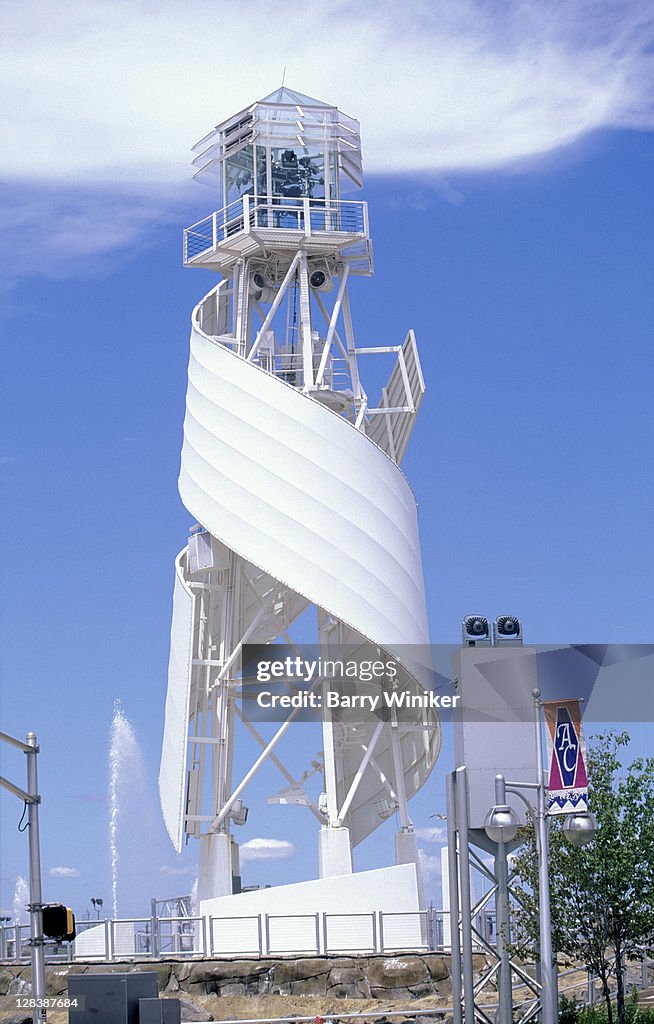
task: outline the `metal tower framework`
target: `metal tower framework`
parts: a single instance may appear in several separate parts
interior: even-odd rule
[[[502,1024],[517,1019],[522,1024],[527,1024],[541,1012],[541,982],[529,975],[522,965],[510,956],[509,949],[511,941],[509,899],[520,900],[520,891],[510,886],[511,874],[507,864],[507,853],[516,847],[516,843],[493,843],[482,829],[470,829],[468,808],[469,798],[467,768],[461,767],[446,777],[449,890],[454,1024]],[[494,944],[476,925],[485,908],[495,902],[496,932]],[[491,885],[475,902],[471,882],[473,871]],[[473,954],[474,949],[487,955],[490,964],[475,977]],[[522,1001],[520,1017],[514,1016],[513,991],[514,984],[528,994]],[[482,858],[480,851],[493,855],[493,868]],[[490,999],[482,1000],[491,988],[495,989]]]
[[[351,850],[390,815],[398,812],[397,860],[418,863],[415,837],[407,803],[428,776],[440,750],[440,725],[433,710],[417,709],[411,721],[336,722],[322,716],[323,750],[299,779],[287,768],[277,747],[299,716],[293,710],[268,739],[249,720],[241,699],[240,658],[244,643],[293,642],[288,630],[311,604],[318,609],[318,644],[328,658],[377,651],[398,663],[403,687],[418,695],[429,687],[428,640],[415,501],[400,467],[425,389],[413,331],[400,344],[359,347],[355,338],[348,288],[351,277],[373,274],[367,203],[340,199],[344,183],[362,184],[358,124],[333,107],[283,88],[219,126],[198,145],[198,175],[217,173],[225,207],[185,231],[184,264],[217,271],[223,278],[194,308],[180,493],[198,524],[176,561],[170,668],[160,786],[164,820],[178,851],[187,835],[201,838],[199,898],[229,894],[240,871],[230,825],[244,822],[243,792],[265,761],[276,765],[288,785],[277,801],[305,805],[321,825],[319,848],[321,877],[352,871]],[[379,402],[371,402],[361,380],[360,363],[365,354],[394,362]],[[240,720],[261,750],[240,779],[233,780],[235,721]],[[318,804],[307,795],[304,782],[319,771],[324,777],[324,793]],[[313,688],[326,688],[327,680],[315,679]]]

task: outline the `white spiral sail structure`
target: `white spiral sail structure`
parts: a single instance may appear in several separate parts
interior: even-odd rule
[[[347,282],[373,272],[366,203],[341,199],[345,185],[362,185],[358,123],[331,106],[283,88],[218,126],[196,146],[198,177],[214,176],[221,193],[222,209],[185,231],[185,264],[215,270],[222,278],[193,310],[186,412],[179,487],[183,503],[197,522],[176,562],[168,688],[159,785],[164,821],[178,852],[189,835],[201,839],[199,898],[230,894],[238,885],[238,849],[230,833],[247,815],[241,797],[264,761],[275,764],[287,784],[278,801],[302,805],[319,823],[321,876],[351,872],[351,850],[394,812],[399,816],[397,860],[416,860],[415,839],[406,803],[427,779],[440,750],[440,726],[433,709],[354,722],[322,720],[323,750],[311,763],[324,779],[322,797],[316,801],[283,762],[283,738],[298,725],[291,710],[267,739],[248,717],[242,697],[241,654],[244,644],[292,643],[292,625],[312,604],[317,610],[317,642],[322,653],[375,650],[399,665],[404,687],[418,696],[429,689],[428,633],[415,498],[400,467],[425,387],[412,331],[400,345],[359,348],[355,340]],[[257,756],[238,779],[234,771],[234,743],[239,718],[257,746]],[[362,381],[363,362],[393,363],[379,400],[369,400]]]

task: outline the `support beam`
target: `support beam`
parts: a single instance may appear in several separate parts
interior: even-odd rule
[[[400,825],[402,830],[412,830],[413,824],[409,816],[404,775],[404,767],[402,758],[396,709],[392,708],[391,715],[392,715],[390,732],[391,738],[391,747],[393,762],[395,787],[397,794]]]
[[[349,366],[350,360],[350,356],[337,330],[334,328],[333,338],[336,342],[343,358],[347,361]],[[319,293],[315,291],[314,297],[319,308],[328,326],[331,322],[331,318]]]
[[[349,265],[346,265],[342,273],[338,291],[334,304],[329,322],[328,329],[315,381],[316,385],[321,385],[323,382],[324,373],[334,337],[336,326],[341,309],[343,298],[347,284],[350,269]]]
[[[365,753],[353,780],[349,790],[338,813],[338,823],[340,824],[345,819],[367,767],[371,759],[385,723],[381,719],[376,725],[369,743],[365,749]]]
[[[463,1024],[462,1001],[462,983],[461,972],[462,968],[459,917],[459,869],[457,841],[456,794],[455,790],[456,778],[455,773],[449,773],[446,778],[446,809],[447,817],[449,908],[452,990],[453,1000],[453,1024]]]
[[[270,751],[276,746],[300,712],[299,708],[293,711],[280,727],[238,785],[224,804],[212,823],[212,829],[217,829],[228,813],[234,803],[239,797],[269,755]],[[309,693],[314,688],[310,687]]]
[[[310,303],[310,294],[308,276],[308,266],[306,252],[300,250],[299,258],[300,325],[300,331],[303,371],[303,390],[310,390],[314,385],[313,356],[313,346]]]
[[[289,784],[293,786],[299,786],[300,782],[290,773],[283,763],[274,752],[269,752],[269,759],[278,769]],[[261,747],[262,749],[266,747],[266,742],[255,727],[248,721],[237,706],[236,711],[240,720]],[[322,823],[322,818],[313,802],[309,801],[306,805],[316,819]]]
[[[472,944],[471,896],[470,877],[468,811],[468,793],[467,772],[464,766],[455,771],[456,787],[456,816],[459,845],[459,879],[463,964],[464,1024],[475,1024],[474,994],[474,974]]]
[[[253,361],[257,353],[265,332],[269,327],[282,301],[284,295],[294,275],[300,259],[300,254],[298,251],[293,259],[271,306],[257,334],[250,351],[247,356],[247,362]]]

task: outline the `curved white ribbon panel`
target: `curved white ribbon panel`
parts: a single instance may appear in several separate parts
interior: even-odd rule
[[[192,328],[187,405],[179,489],[184,504],[199,522],[231,549],[361,633],[364,637],[392,652],[398,646],[429,644],[415,498],[401,471],[373,442],[338,415]]]
[[[417,691],[431,688],[429,642],[415,498],[399,467],[374,441],[326,406],[238,355],[202,330],[219,329],[220,285],[194,311],[179,491],[185,506],[205,529],[239,557],[238,565],[248,582],[242,602],[240,632],[252,642],[269,642],[282,634],[310,601],[350,628],[340,635],[357,647],[364,639],[384,649],[418,681],[408,684]],[[164,821],[177,851],[181,851],[187,814],[189,738],[199,694],[193,661],[207,656],[193,650],[198,640],[200,607],[189,576],[184,549],[176,562],[168,694],[159,784]],[[345,816],[354,846],[381,823],[378,801],[396,796],[388,782],[395,770],[389,725],[385,727]],[[440,724],[432,710],[398,724],[405,793],[409,798],[426,780],[440,752]],[[353,784],[374,723],[365,730],[343,726],[337,733],[337,790],[340,804]],[[410,432],[410,423],[400,439],[402,451]],[[410,351],[406,357],[409,375],[414,372]],[[222,621],[220,607],[214,607],[216,622]]]
[[[182,562],[186,553],[185,548],[175,560],[175,580],[173,596],[173,608],[164,731],[159,777],[159,790],[163,819],[174,846],[178,853],[182,851],[186,790],[187,741],[192,665],[192,652],[194,597],[184,579]]]

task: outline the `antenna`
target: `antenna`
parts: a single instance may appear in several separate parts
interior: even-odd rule
[[[283,71],[282,79],[281,83],[281,87],[283,87],[285,83],[286,67],[284,64]]]

